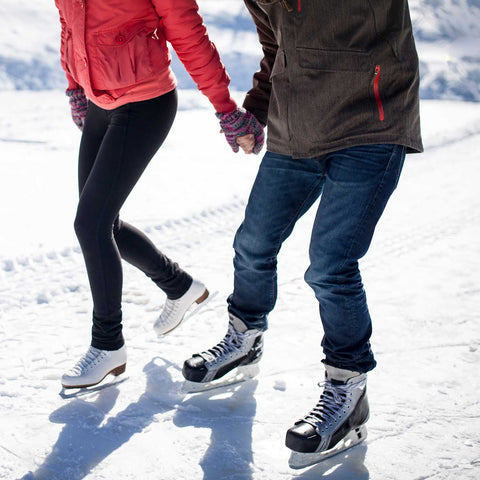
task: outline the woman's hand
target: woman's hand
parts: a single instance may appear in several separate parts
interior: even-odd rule
[[[87,110],[88,102],[83,89],[79,88],[80,89],[68,89],[65,94],[69,97],[69,101],[71,109],[71,115],[74,122],[81,131],[83,131],[84,124]]]
[[[264,128],[258,121],[253,114],[243,108],[236,108],[233,112],[227,113],[218,113],[215,115],[219,118],[222,131],[225,135],[227,141],[232,149],[235,153],[239,151],[239,146],[247,154],[252,153],[257,154],[262,150],[264,142]]]
[[[248,134],[244,136],[237,137],[236,141],[239,146],[244,152],[244,153],[249,154],[253,153],[255,145],[255,136],[252,134]]]

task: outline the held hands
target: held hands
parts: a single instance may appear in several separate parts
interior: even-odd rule
[[[71,109],[71,115],[74,122],[81,131],[83,131],[84,124],[87,110],[88,102],[83,89],[79,88],[79,89],[66,90],[66,94],[69,98],[69,101]]]
[[[232,149],[236,154],[239,150],[239,145],[247,154],[251,153],[258,154],[262,149],[264,141],[264,128],[258,121],[253,114],[243,108],[237,108],[232,112],[227,114],[223,113],[216,113],[217,118],[219,119],[222,130],[225,135],[227,141]]]

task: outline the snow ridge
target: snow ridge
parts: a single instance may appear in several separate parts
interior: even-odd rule
[[[62,248],[58,251],[37,252],[33,254],[14,258],[0,258],[0,310],[5,313],[12,308],[24,306],[28,303],[35,304],[47,304],[56,297],[72,293],[76,293],[85,288],[83,280],[80,285],[76,279],[78,274],[84,267],[80,246]],[[201,211],[188,217],[169,220],[159,224],[144,225],[143,229],[151,239],[167,251],[173,248],[181,254],[197,247],[213,236],[224,235],[226,231],[230,233],[240,223],[245,204],[243,200],[235,199],[229,203]],[[232,241],[225,239],[227,246]],[[17,283],[22,283],[21,289]]]

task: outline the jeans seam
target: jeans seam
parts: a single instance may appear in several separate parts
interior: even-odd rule
[[[294,216],[293,215],[291,220],[281,233],[280,240],[277,245],[275,249],[275,253],[274,257],[270,258],[270,261],[272,261],[277,258],[278,258],[278,254],[282,245],[284,241],[283,237],[285,232],[293,225],[294,226],[298,220],[298,217],[304,206],[306,201],[314,190],[317,185],[326,177],[325,172],[319,179],[314,181],[307,195],[306,194],[302,203],[301,203]],[[274,308],[274,299],[273,292],[271,292],[270,305],[273,305],[270,311]]]
[[[348,258],[353,247],[353,244],[357,235],[357,234],[364,225],[364,220],[371,208],[376,202],[378,198],[380,190],[383,190],[385,183],[385,178],[390,168],[391,163],[396,151],[397,146],[395,144],[391,154],[386,167],[384,170],[381,181],[380,181],[375,193],[372,197],[372,199],[365,208],[358,226],[355,230],[354,235],[351,237],[353,238],[347,251],[343,262],[340,267],[343,268]]]
[[[385,183],[385,179],[390,168],[392,161],[397,150],[397,146],[395,144],[391,154],[386,167],[384,170],[382,178],[378,185],[374,195],[373,194],[372,199],[365,208],[358,226],[355,230],[352,240],[341,265],[340,269],[343,269],[350,255],[354,243],[358,233],[364,226],[364,221],[368,213],[372,207],[376,203],[379,196],[379,192],[383,190]],[[353,322],[357,325],[358,321],[358,316],[356,310],[351,308],[352,302],[350,298],[347,298],[348,311],[353,313],[351,313]],[[342,284],[341,287],[343,293],[346,287],[346,286]]]

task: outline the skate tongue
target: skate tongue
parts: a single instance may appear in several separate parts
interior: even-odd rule
[[[248,329],[248,328],[243,321],[239,318],[230,313],[229,314],[229,319],[231,324],[236,331],[241,333],[245,333]]]
[[[329,365],[325,365],[325,371],[326,379],[335,385],[344,385],[351,379],[362,375],[361,373],[345,369],[334,367]]]

